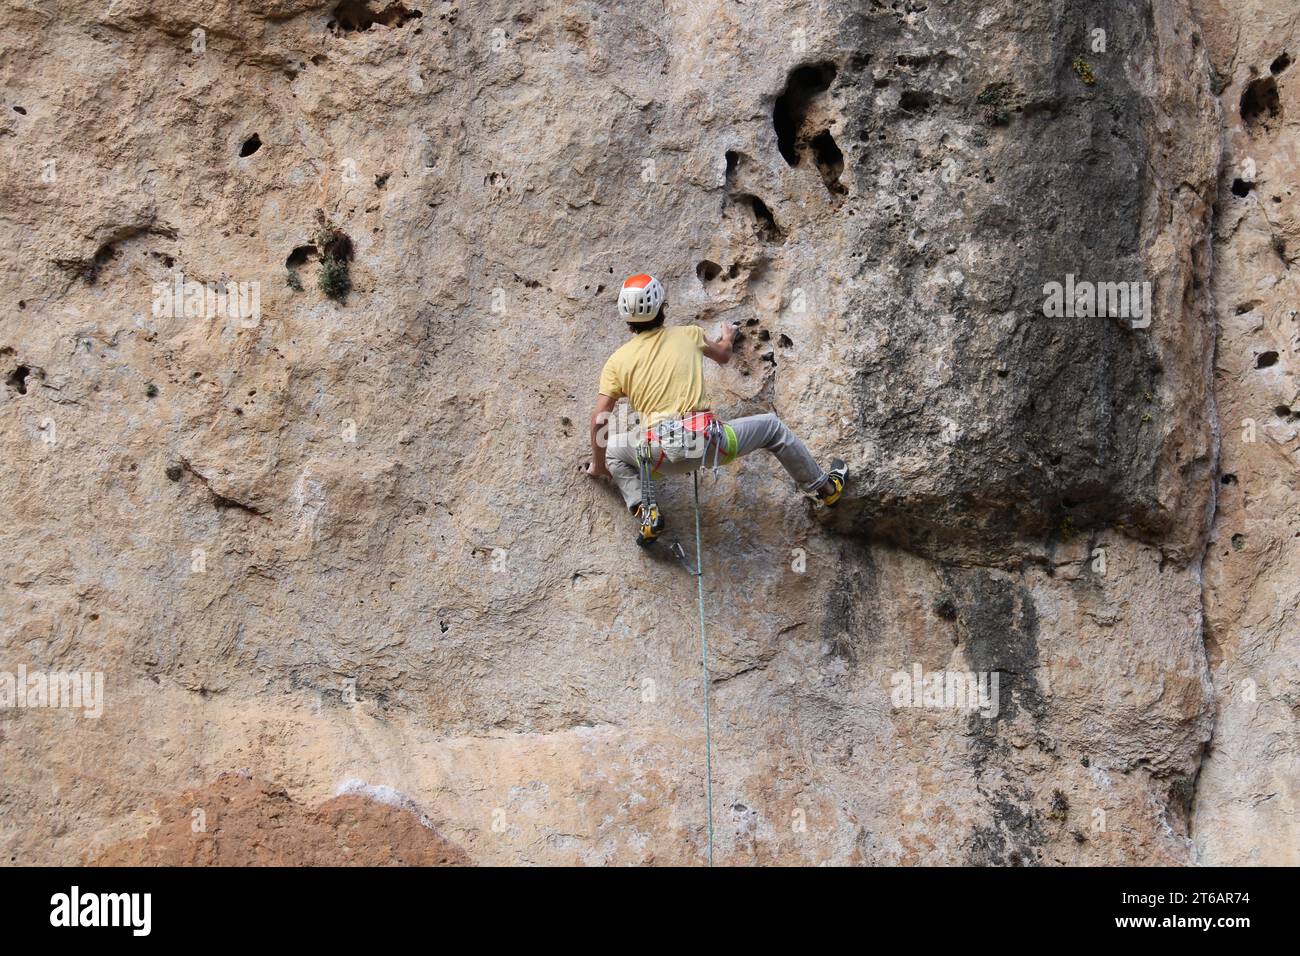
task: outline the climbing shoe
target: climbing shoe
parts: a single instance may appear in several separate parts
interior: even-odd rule
[[[833,507],[841,497],[847,478],[847,464],[841,459],[837,458],[832,461],[832,467],[826,475],[831,484],[831,490],[817,494],[818,499],[825,507]]]
[[[665,527],[665,521],[657,506],[653,504],[649,509],[648,515],[642,515],[642,509],[638,506],[635,512],[638,522],[637,544],[643,547],[647,547],[653,544]]]

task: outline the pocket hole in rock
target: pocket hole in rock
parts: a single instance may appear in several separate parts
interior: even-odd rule
[[[326,26],[336,34],[367,31],[376,24],[387,27],[401,27],[411,20],[424,16],[419,10],[411,10],[396,1],[376,11],[370,8],[371,0],[344,0],[334,9],[333,18]]]
[[[712,282],[721,272],[721,266],[717,263],[710,260],[702,260],[697,264],[696,273],[701,282]]]
[[[1240,114],[1247,127],[1262,126],[1267,129],[1271,125],[1269,121],[1281,115],[1281,104],[1276,80],[1271,76],[1254,80],[1244,89],[1240,103]]]
[[[89,285],[95,284],[103,267],[116,258],[117,251],[112,241],[101,246],[95,253],[83,273],[85,281]]]
[[[286,259],[286,267],[291,269],[299,267],[306,264],[310,256],[314,256],[317,252],[315,244],[306,244],[294,248]]]
[[[828,61],[798,67],[789,74],[785,88],[775,101],[773,112],[773,124],[781,154],[789,166],[798,166],[800,156],[797,147],[797,140],[812,101],[818,96],[828,90],[836,75],[836,66]]]
[[[1237,177],[1233,182],[1231,188],[1232,193],[1238,197],[1243,198],[1247,197],[1254,187],[1254,183],[1249,183]]]
[[[25,365],[19,365],[15,369],[6,379],[6,385],[14,389],[20,394],[27,394],[27,389],[26,383],[31,369]]]
[[[932,101],[929,93],[917,90],[904,91],[900,98],[899,108],[906,112],[914,114],[924,114],[929,110]]]
[[[753,215],[755,223],[761,236],[767,241],[778,241],[783,237],[783,233],[776,221],[771,211],[763,200],[754,194],[743,194],[737,198],[748,207]]]
[[[1288,53],[1284,52],[1274,60],[1270,66],[1270,72],[1274,75],[1278,75],[1289,67],[1292,61]]]
[[[842,195],[847,192],[840,180],[844,167],[844,159],[843,154],[829,130],[825,130],[812,139],[810,143],[813,150],[815,162],[828,191],[835,195]]]
[[[1270,350],[1260,353],[1257,358],[1255,368],[1260,369],[1270,367],[1276,364],[1279,356],[1277,351]]]

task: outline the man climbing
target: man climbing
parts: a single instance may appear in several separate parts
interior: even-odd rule
[[[750,416],[723,423],[710,412],[703,377],[703,356],[725,366],[732,357],[736,326],[728,323],[717,341],[709,341],[698,326],[665,326],[666,295],[662,284],[651,275],[639,274],[626,279],[619,293],[618,310],[634,336],[611,355],[601,372],[597,402],[591,420],[592,460],[584,467],[588,476],[613,478],[626,504],[639,521],[638,544],[651,544],[665,527],[655,499],[654,481],[664,475],[689,473],[703,466],[725,465],[760,448],[773,453],[798,485],[826,506],[833,506],[843,493],[847,470],[843,461],[835,459],[829,472],[823,472],[801,441],[772,413]],[[602,433],[619,398],[626,396],[640,420],[640,429],[611,438],[607,455]]]

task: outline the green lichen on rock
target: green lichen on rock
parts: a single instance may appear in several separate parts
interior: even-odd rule
[[[1088,61],[1081,56],[1076,56],[1072,64],[1074,72],[1076,73],[1085,85],[1091,86],[1095,84],[1096,78]]]

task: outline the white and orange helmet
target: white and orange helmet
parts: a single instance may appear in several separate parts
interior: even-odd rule
[[[648,274],[637,274],[626,279],[619,293],[618,308],[620,316],[627,322],[640,323],[652,321],[657,317],[665,298],[664,286],[654,277]]]

